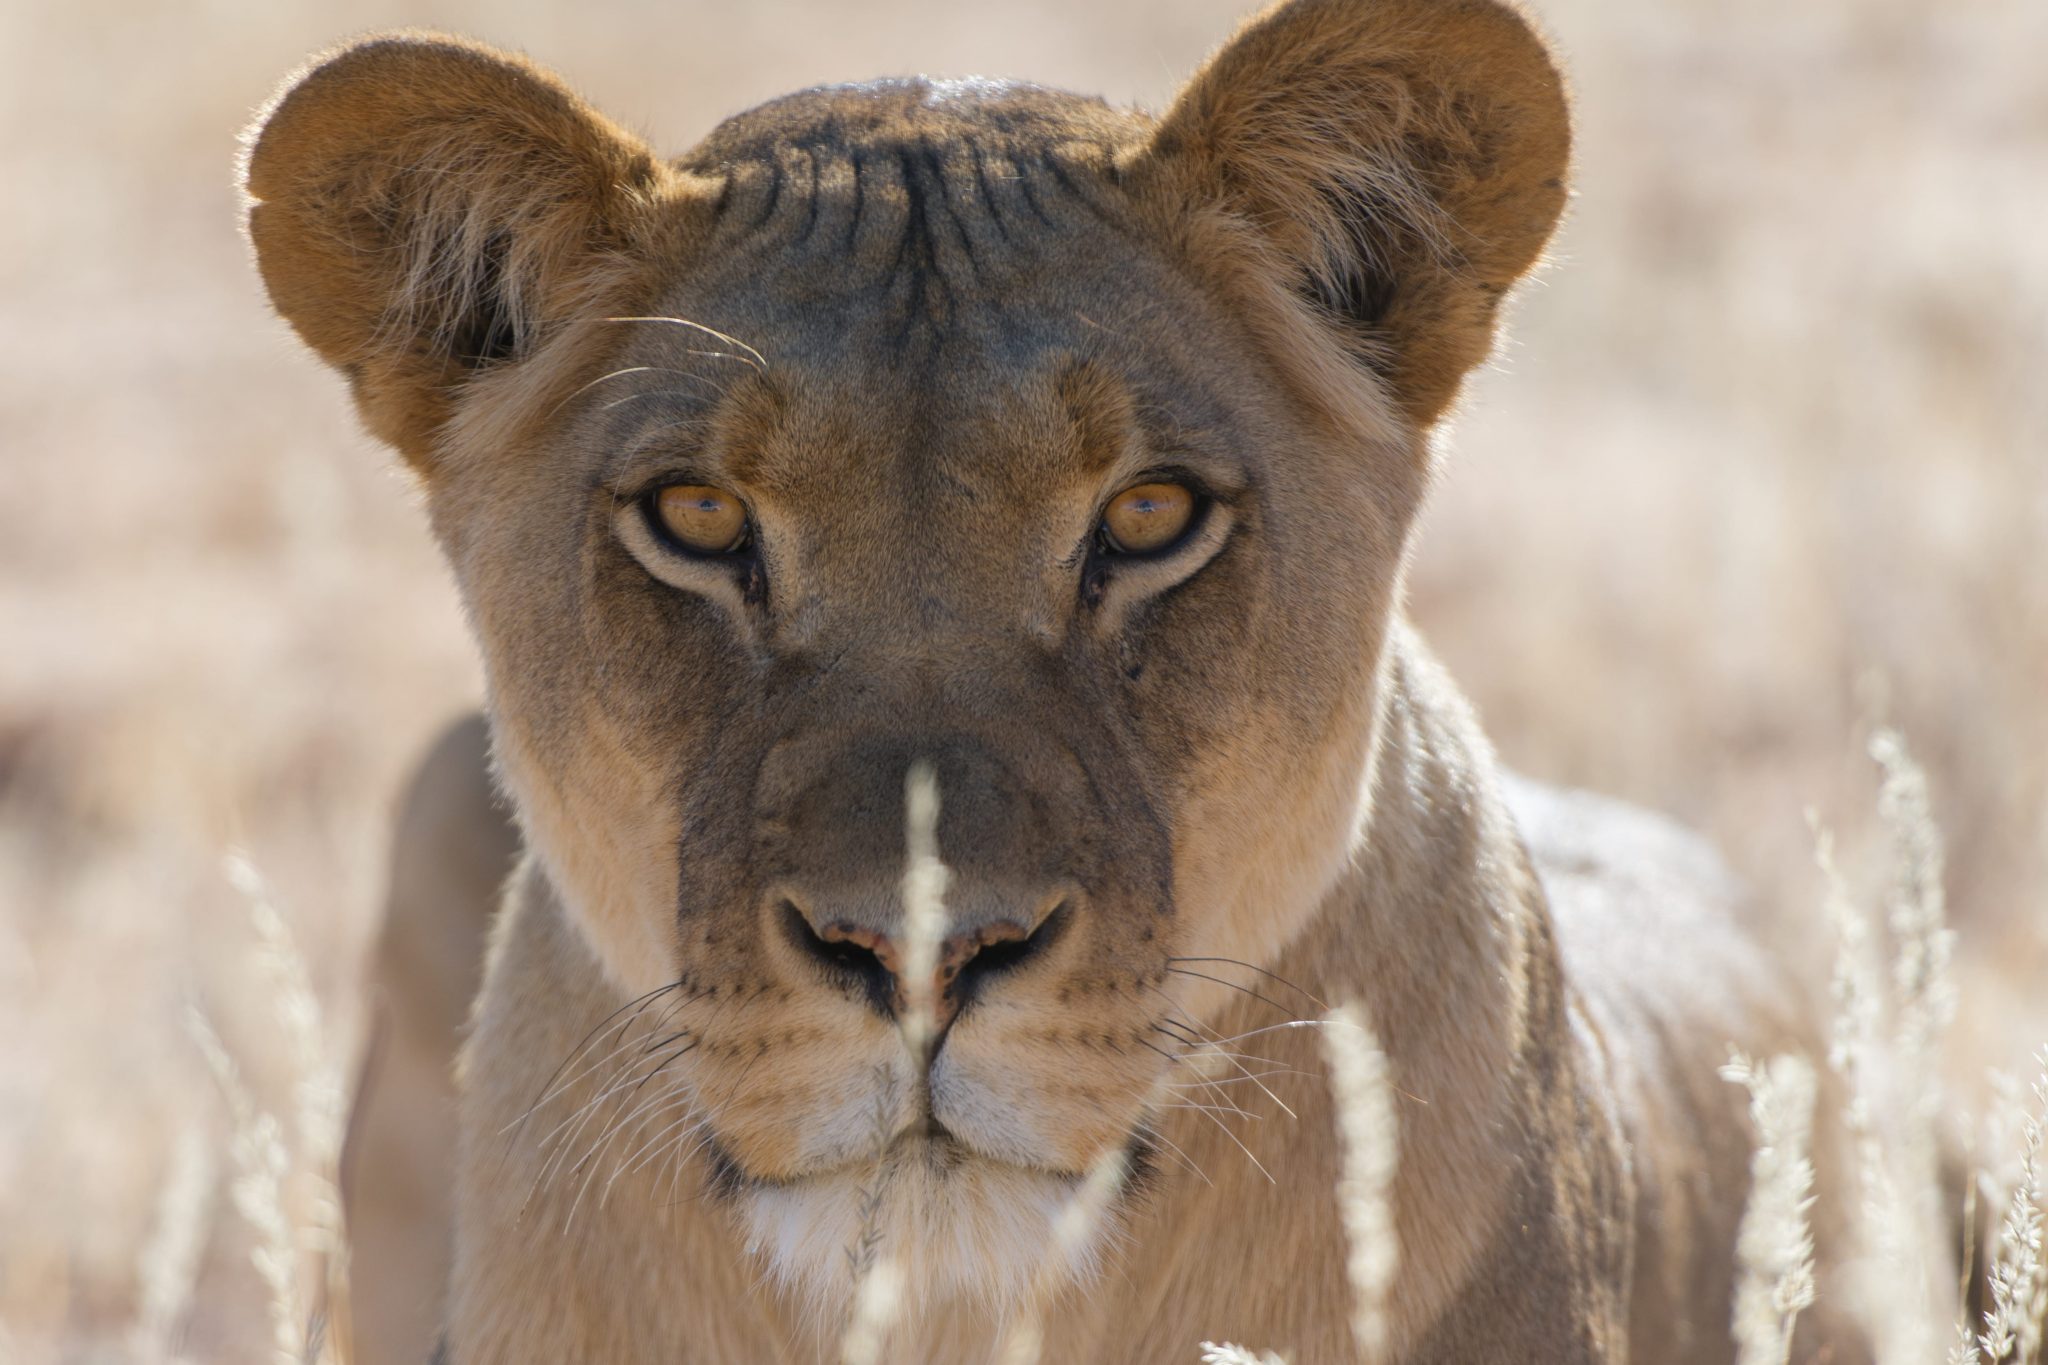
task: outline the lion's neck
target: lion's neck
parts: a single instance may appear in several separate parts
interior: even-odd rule
[[[1314,978],[1312,989],[1331,1005],[1353,1000],[1369,1018],[1391,1066],[1400,1155],[1394,1196],[1404,1265],[1399,1302],[1412,1320],[1425,1321],[1462,1285],[1509,1195],[1515,1125],[1503,1122],[1531,1051],[1558,1046],[1562,1021],[1553,1008],[1559,970],[1542,895],[1496,789],[1493,756],[1465,702],[1413,635],[1403,630],[1392,644],[1364,847],[1287,965]]]

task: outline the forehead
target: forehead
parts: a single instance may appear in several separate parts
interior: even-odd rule
[[[1222,417],[1208,401],[1214,318],[1168,259],[1139,229],[1116,181],[1116,156],[1148,132],[1144,120],[1092,101],[1028,86],[905,81],[804,92],[730,120],[681,165],[717,188],[681,267],[650,310],[675,322],[634,327],[622,362],[677,373],[671,405],[708,411],[757,389],[774,394],[786,417],[814,409],[844,423],[872,422],[903,438],[919,427],[988,427],[996,435],[1063,420],[1062,406],[1112,404],[1117,392],[1156,425],[1209,429]]]
[[[862,323],[861,340],[903,349],[940,342],[984,320],[988,311],[1051,283],[1046,267],[1132,244],[1113,183],[1116,156],[1146,131],[1141,117],[1111,111],[1099,102],[1025,85],[914,80],[822,89],[783,98],[727,122],[682,164],[719,185],[709,240],[697,262],[701,287],[745,283],[759,296],[822,321]]]

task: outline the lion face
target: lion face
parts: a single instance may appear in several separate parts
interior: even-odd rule
[[[1442,156],[1487,102],[1449,97],[1388,132],[1369,167],[1356,148],[1312,148],[1243,90],[1282,79],[1296,39],[1252,27],[1161,124],[1030,87],[912,82],[812,91],[732,120],[683,161],[663,166],[532,69],[465,46],[407,38],[351,49],[300,83],[272,116],[251,162],[252,232],[279,307],[350,374],[368,420],[415,458],[486,659],[499,763],[533,850],[619,993],[663,1040],[644,1079],[698,1134],[707,1181],[784,1273],[823,1293],[867,1219],[878,1162],[892,1171],[882,1214],[932,1292],[1014,1293],[1035,1266],[1050,1214],[1105,1157],[1147,1155],[1148,1126],[1226,989],[1217,961],[1256,969],[1295,936],[1341,869],[1364,817],[1377,665],[1426,468],[1421,432],[1484,346],[1497,293],[1536,253],[1556,208],[1446,268],[1429,236],[1459,211],[1456,176],[1419,177],[1399,157]],[[906,779],[920,765],[935,777],[947,916],[926,968],[905,926]],[[902,1026],[928,972],[940,1030],[927,1044]],[[342,234],[382,236],[399,271],[333,245]],[[380,157],[346,156],[351,128],[378,130]],[[1236,170],[1253,153],[1278,170],[1261,187]],[[1313,154],[1328,184],[1284,184]]]
[[[487,652],[504,766],[536,842],[626,994],[680,983],[664,1027],[690,1044],[667,1077],[694,1094],[723,1178],[792,1249],[849,1245],[813,1227],[815,1204],[850,1207],[884,1140],[913,1148],[930,1198],[1035,1191],[1048,1206],[1097,1159],[1140,1141],[1151,1087],[1186,1043],[1190,1003],[1177,956],[1267,958],[1312,907],[1347,845],[1369,708],[1364,696],[1398,556],[1406,452],[1324,452],[1275,384],[1259,383],[1239,325],[1156,249],[1100,185],[1112,148],[1076,142],[1087,121],[1044,114],[1028,138],[991,134],[1006,99],[911,90],[826,97],[768,119],[701,258],[631,314],[598,370],[522,459],[492,459],[451,474],[444,492],[460,575]],[[922,1078],[897,1020],[899,983],[867,943],[902,944],[906,772],[921,760],[936,773],[949,933],[1009,936],[966,957],[939,1000],[951,1019]],[[1157,550],[1120,552],[1103,521],[1120,492],[1156,484],[1189,490],[1188,525]],[[667,488],[719,490],[745,512],[736,550],[696,550],[668,530],[658,500]],[[849,146],[824,131],[870,112],[879,97],[899,104],[888,124]],[[1275,660],[1349,685],[1285,690],[1261,683]]]

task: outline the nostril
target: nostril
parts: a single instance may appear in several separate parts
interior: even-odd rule
[[[786,934],[795,947],[842,984],[860,986],[872,1006],[886,1016],[892,1015],[896,982],[879,949],[885,945],[880,936],[851,924],[835,922],[815,926],[809,916],[791,899],[782,900],[782,918]]]
[[[963,1007],[986,982],[1016,969],[1043,953],[1058,937],[1071,917],[1070,902],[1063,900],[1028,933],[1019,925],[1005,920],[948,945],[948,957],[958,964],[948,974],[947,992]]]

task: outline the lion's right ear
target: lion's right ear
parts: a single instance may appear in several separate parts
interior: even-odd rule
[[[1571,128],[1563,81],[1540,37],[1511,0],[1277,0],[1226,44],[1186,87],[1130,169],[1133,184],[1161,190],[1180,215],[1220,215],[1234,228],[1223,250],[1293,295],[1365,369],[1375,372],[1412,423],[1426,428],[1450,405],[1464,376],[1490,349],[1501,297],[1539,256],[1565,204]]]
[[[244,175],[252,240],[272,302],[310,346],[349,378],[367,426],[424,467],[459,386],[482,369],[524,358],[547,325],[601,308],[621,286],[667,171],[644,145],[588,108],[558,80],[517,57],[439,35],[401,34],[365,40],[325,57],[295,79],[253,129]]]

